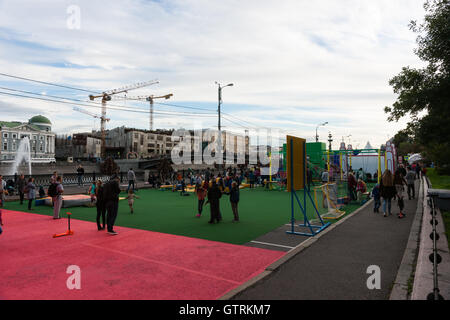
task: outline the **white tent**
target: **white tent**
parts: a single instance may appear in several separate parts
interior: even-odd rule
[[[421,161],[422,160],[422,156],[419,154],[414,154],[409,157],[408,162],[410,165],[418,161]]]

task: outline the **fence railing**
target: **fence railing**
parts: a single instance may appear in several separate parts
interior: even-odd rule
[[[93,181],[100,180],[103,182],[109,181],[111,176],[109,175],[104,175],[100,173],[93,172],[91,173],[85,173],[81,178],[81,183],[85,185],[91,184]],[[50,183],[51,174],[39,174],[35,175],[31,175],[35,180],[35,184],[38,186],[49,187]],[[69,173],[67,174],[61,174],[63,181],[62,180],[63,185],[77,185],[80,183],[78,174],[74,173]],[[3,176],[3,180],[7,182],[9,186],[12,182],[14,189],[19,176],[13,176],[9,175],[7,176]],[[118,174],[121,183],[128,183],[127,172],[121,172]],[[136,181],[144,181],[144,172],[135,172]],[[26,182],[30,177],[29,175],[25,175]]]
[[[430,222],[432,225],[432,231],[430,237],[433,243],[433,252],[429,255],[429,259],[433,266],[433,292],[430,293],[427,298],[429,300],[443,300],[443,298],[440,294],[438,279],[438,264],[441,263],[442,259],[438,252],[437,243],[438,238],[439,240],[439,235],[437,232],[437,216],[434,197],[428,194],[428,204],[432,218]],[[427,177],[422,178],[426,181],[427,185],[427,189],[430,189],[430,183]]]

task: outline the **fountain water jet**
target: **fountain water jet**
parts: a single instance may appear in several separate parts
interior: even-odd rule
[[[30,141],[28,137],[24,137],[20,142],[17,150],[15,159],[10,171],[9,175],[15,175],[13,174],[18,173],[17,170],[19,166],[23,161],[28,162],[28,169],[30,177],[32,173],[31,168],[31,154]]]

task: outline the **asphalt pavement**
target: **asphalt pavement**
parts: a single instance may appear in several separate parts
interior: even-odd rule
[[[407,216],[401,220],[396,216],[399,211],[396,200],[392,202],[392,215],[384,218],[381,207],[380,213],[373,213],[373,205],[369,205],[340,225],[318,238],[316,242],[296,255],[266,277],[231,298],[235,300],[370,300],[388,300],[389,296],[407,244],[412,223],[416,214],[417,200],[408,200],[406,195],[404,212]],[[367,269],[372,266],[378,266],[380,271],[380,289],[369,289],[367,285],[367,279],[373,275],[373,271]],[[417,180],[416,185],[416,193],[420,187]]]

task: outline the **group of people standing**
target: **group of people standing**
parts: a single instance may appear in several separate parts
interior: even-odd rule
[[[239,222],[238,204],[240,199],[239,184],[231,176],[227,176],[225,180],[230,183],[231,187],[225,187],[225,184],[220,174],[217,178],[212,177],[212,180],[197,181],[195,190],[198,200],[198,210],[197,217],[201,217],[204,205],[210,203],[210,219],[209,224],[218,223],[222,220],[222,215],[220,211],[220,200],[223,194],[229,195],[234,218],[233,217],[233,222]]]
[[[415,188],[414,184],[417,176],[416,172],[409,166],[406,171],[403,165],[400,165],[393,175],[389,169],[385,170],[380,180],[380,184],[375,186],[372,192],[374,199],[374,212],[379,212],[381,205],[381,199],[383,199],[383,216],[386,217],[392,215],[392,200],[396,198],[399,209],[398,218],[403,218],[407,215],[403,211],[405,206],[404,197],[405,186],[406,187],[409,200],[415,199]]]
[[[113,175],[109,181],[104,184],[101,180],[97,180],[95,184],[91,188],[91,195],[94,195],[93,200],[95,200],[96,210],[97,208],[97,214],[96,218],[97,228],[99,231],[107,229],[108,234],[116,235],[118,233],[114,230],[114,226],[118,213],[119,195],[121,191],[119,183],[120,179],[117,175]]]

